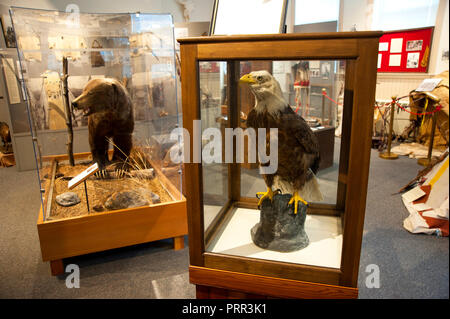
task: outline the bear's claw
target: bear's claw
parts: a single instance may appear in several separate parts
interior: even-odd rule
[[[119,179],[124,177],[126,173],[126,170],[122,169],[116,169],[115,172],[116,178],[118,178]]]
[[[94,175],[96,177],[100,179],[105,179],[109,178],[109,174],[107,170],[103,169],[102,170],[98,170]]]

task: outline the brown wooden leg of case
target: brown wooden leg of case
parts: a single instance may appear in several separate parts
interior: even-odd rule
[[[179,250],[184,248],[184,236],[173,237],[174,243],[174,250]]]
[[[64,274],[64,264],[62,259],[58,259],[60,260],[56,260],[50,261],[50,265],[51,273],[53,276],[56,276]]]
[[[196,285],[196,298],[199,299],[209,299],[209,287],[200,285]]]

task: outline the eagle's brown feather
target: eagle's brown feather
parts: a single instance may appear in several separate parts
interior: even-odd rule
[[[275,174],[270,174],[262,175],[268,187],[272,187],[274,181],[274,177],[277,176],[289,183],[297,190],[301,189],[305,184],[318,171],[320,159],[319,150],[319,144],[314,134],[304,119],[298,115],[286,104],[286,107],[274,114],[266,111],[258,112],[253,108],[249,113],[247,119],[247,127],[253,127],[257,132],[257,128],[266,128],[266,134],[269,134],[271,128],[278,128],[278,169]],[[265,151],[267,155],[269,151],[269,139],[266,135],[267,146]]]

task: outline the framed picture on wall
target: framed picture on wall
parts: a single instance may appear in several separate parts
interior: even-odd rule
[[[0,21],[3,35],[5,42],[7,48],[15,48],[17,47],[16,43],[16,39],[11,21],[10,17],[7,15],[3,15],[0,17]]]
[[[429,61],[431,52],[434,27],[427,27],[425,28],[402,30],[397,30],[385,32],[379,41],[378,64],[378,72],[420,72],[424,73],[428,72]]]

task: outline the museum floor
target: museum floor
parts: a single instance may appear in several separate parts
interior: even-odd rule
[[[188,282],[188,238],[186,237],[186,248],[178,251],[172,250],[172,240],[166,240],[68,259],[65,262],[80,265],[80,289],[67,289],[65,283],[65,276],[51,277],[48,263],[42,263],[36,228],[37,214],[40,204],[35,171],[17,172],[15,167],[0,168],[0,187],[2,194],[0,205],[0,298],[195,298],[195,287]],[[408,215],[399,195],[391,195],[415,176],[420,168],[414,159],[403,157],[395,161],[380,160],[376,151],[372,150],[368,196],[360,264],[359,283],[359,298],[449,298],[449,239],[434,236],[409,234],[402,226],[403,219]],[[380,268],[380,288],[367,288],[365,284],[367,274],[366,267],[374,263]]]

